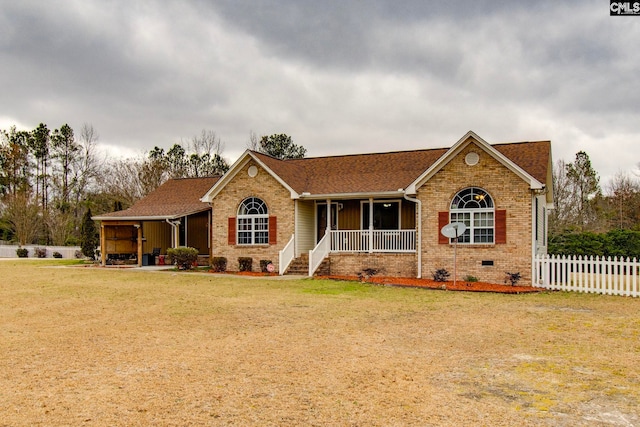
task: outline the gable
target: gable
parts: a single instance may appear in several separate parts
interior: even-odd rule
[[[454,145],[407,188],[407,193],[415,194],[417,189],[423,185],[444,167],[461,153],[471,144],[477,147],[479,153],[484,153],[494,159],[522,180],[528,184],[531,189],[543,189],[547,183],[547,167],[550,156],[550,142],[522,143],[515,143],[492,146],[474,133],[470,131]]]
[[[279,214],[284,210],[292,209],[293,205],[291,199],[289,190],[281,185],[280,181],[274,177],[270,171],[266,169],[253,159],[251,159],[238,169],[232,180],[231,180],[223,187],[219,189],[211,203],[216,214],[224,216],[235,216],[240,203],[245,199],[249,197],[257,197],[265,202],[270,214]]]

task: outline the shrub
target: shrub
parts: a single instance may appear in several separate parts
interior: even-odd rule
[[[193,265],[197,262],[198,256],[198,250],[194,248],[190,247],[179,247],[177,248],[169,248],[167,251],[167,255],[171,263],[183,269],[191,269]]]
[[[239,257],[238,259],[239,271],[248,271],[248,272],[252,271],[252,261],[253,261],[251,257]]]
[[[521,278],[521,274],[518,272],[514,273],[506,272],[505,284],[508,280],[510,282],[512,286],[515,286]]]
[[[95,261],[96,254],[96,250],[99,245],[99,233],[94,221],[92,219],[91,209],[89,208],[85,213],[82,219],[81,228],[81,250],[83,255]]]
[[[463,278],[463,281],[470,282],[477,282],[480,280],[476,277],[471,275],[468,275]]]
[[[379,270],[371,268],[366,268],[357,273],[359,280],[366,280],[372,277],[377,274]]]
[[[41,248],[37,247],[33,249],[37,258],[46,258],[46,248]]]
[[[269,272],[268,269],[268,265],[273,263],[272,262],[271,260],[260,260],[260,264],[261,272],[265,273]]]
[[[640,231],[623,229],[613,229],[606,233],[598,234],[590,232],[577,232],[569,230],[550,237],[548,245],[548,253],[553,255],[580,256],[628,257],[633,258],[640,258]]]
[[[212,270],[215,272],[225,272],[227,268],[227,258],[225,257],[214,257],[212,260]]]
[[[53,251],[53,257],[56,258],[62,258],[62,254],[59,252],[55,251],[54,253]]]
[[[76,250],[74,255],[76,259],[82,259],[84,256],[81,250]]]
[[[28,257],[28,253],[29,253],[28,249],[24,248],[18,248],[16,251],[17,256],[21,258],[25,258]]]
[[[443,282],[447,280],[450,275],[450,273],[445,269],[439,269],[432,273],[432,274],[434,281],[439,282]]]

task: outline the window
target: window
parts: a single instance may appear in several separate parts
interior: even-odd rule
[[[373,228],[376,230],[395,230],[400,229],[400,201],[374,201],[373,206]],[[365,201],[361,204],[362,218],[362,229],[369,229],[370,217],[369,203]]]
[[[242,245],[265,244],[269,244],[269,221],[268,210],[265,202],[258,198],[251,197],[244,200],[239,206],[237,220],[237,228],[238,244]]]
[[[495,242],[495,224],[494,219],[495,213],[493,201],[490,195],[485,191],[479,188],[471,187],[462,190],[455,195],[451,204],[450,211],[450,222],[462,222],[467,226],[467,230],[458,240],[459,243],[479,244],[491,244]]]

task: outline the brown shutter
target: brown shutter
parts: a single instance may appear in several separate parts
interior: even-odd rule
[[[234,217],[229,217],[228,220],[228,244],[231,245],[236,245],[236,218]]]
[[[275,216],[270,216],[269,219],[269,225],[268,223],[269,231],[269,245],[273,245],[277,244],[277,217]]]
[[[506,210],[495,210],[495,244],[506,244]]]
[[[448,244],[449,242],[449,238],[448,238],[441,233],[441,231],[442,227],[443,227],[449,223],[449,214],[448,210],[443,212],[439,212],[438,215],[438,243],[441,244]]]

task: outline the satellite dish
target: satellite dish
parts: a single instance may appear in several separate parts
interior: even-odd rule
[[[450,223],[441,228],[441,232],[445,237],[450,238],[456,238],[464,234],[467,228],[465,224],[460,222],[453,222],[455,223]]]

